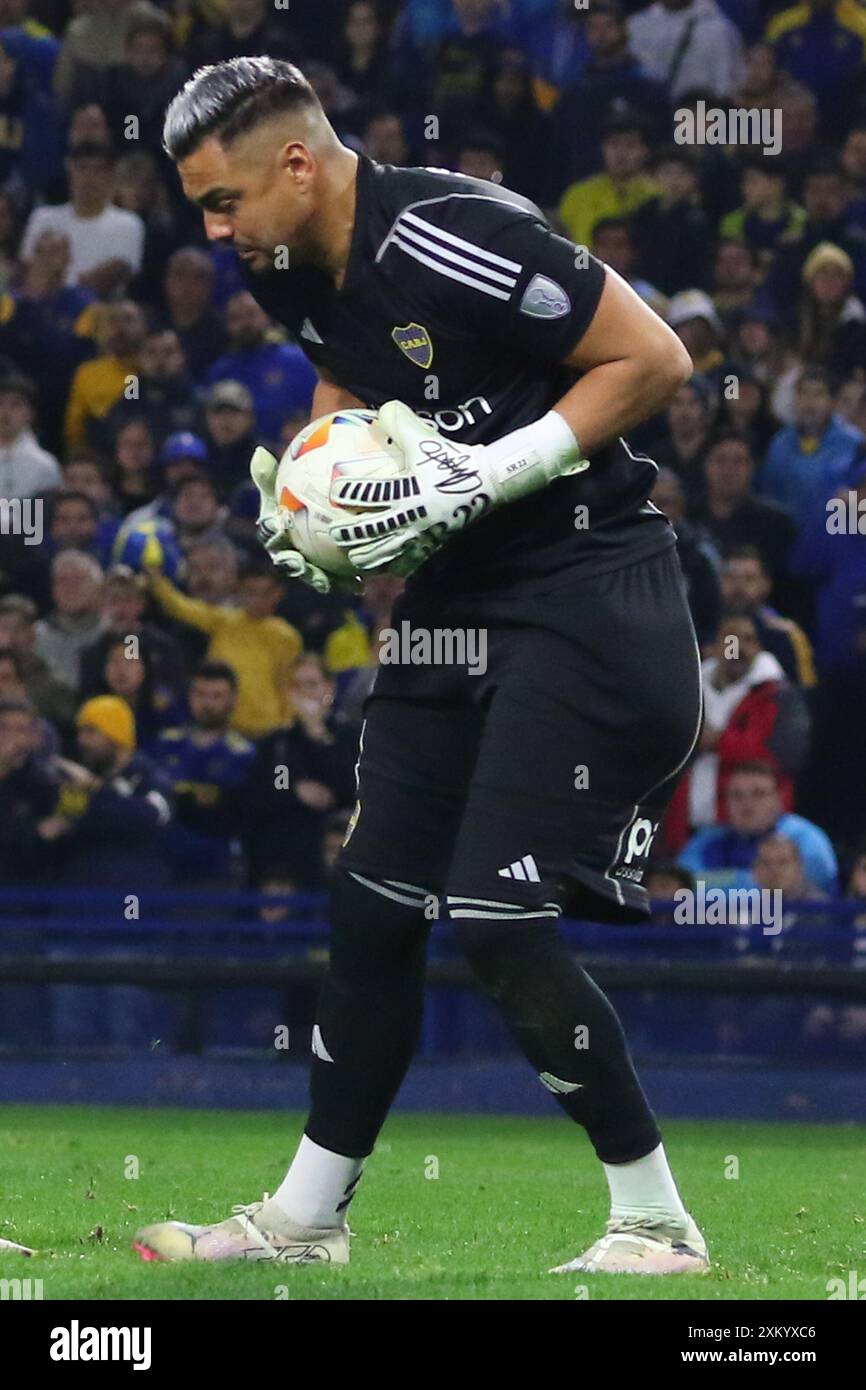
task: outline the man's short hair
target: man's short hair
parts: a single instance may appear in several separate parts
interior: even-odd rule
[[[318,97],[304,74],[293,64],[263,56],[259,57],[238,57],[199,69],[174,98],[168,107],[163,128],[163,148],[174,161],[184,160],[210,136],[217,136],[224,147],[229,145],[263,121],[275,115],[299,111],[322,112]]]
[[[15,394],[24,398],[32,408],[37,403],[37,391],[34,381],[22,373],[13,372],[0,376],[0,395]]]
[[[765,572],[769,574],[768,566],[764,557],[758,547],[752,544],[742,543],[734,546],[725,552],[723,563],[723,568],[735,560],[745,560],[757,562]]]
[[[238,679],[235,669],[227,662],[211,661],[206,660],[199,663],[192,672],[191,683],[198,680],[217,681],[226,681],[236,692],[238,688]]]
[[[54,493],[51,499],[51,515],[53,520],[58,510],[63,503],[71,501],[83,504],[87,509],[94,520],[99,520],[99,511],[97,505],[88,494],[74,489],[64,489]]]
[[[778,771],[769,762],[757,759],[740,761],[734,765],[729,777],[729,782],[735,777],[741,775],[760,775],[771,779],[778,788],[780,779]]]
[[[8,594],[0,599],[0,616],[9,615],[17,616],[27,623],[31,624],[37,621],[39,610],[37,604],[27,596],[19,594]]]
[[[823,385],[830,394],[834,394],[836,387],[835,380],[831,372],[824,367],[815,364],[806,366],[800,373],[796,380],[795,389],[807,382],[813,382]]]

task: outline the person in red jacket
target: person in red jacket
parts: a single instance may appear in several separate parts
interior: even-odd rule
[[[763,648],[752,617],[729,614],[722,617],[712,655],[702,663],[704,722],[696,758],[681,781],[666,822],[664,842],[672,851],[680,846],[691,830],[726,822],[726,785],[736,765],[757,760],[769,764],[778,774],[782,809],[792,811],[794,803],[794,779],[807,754],[811,721],[802,693],[788,681],[778,659]]]

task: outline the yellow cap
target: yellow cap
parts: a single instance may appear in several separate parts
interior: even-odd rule
[[[131,751],[136,748],[135,720],[131,709],[125,701],[118,697],[105,695],[92,698],[84,703],[76,715],[76,725],[80,727],[85,726],[97,729],[116,744]]]

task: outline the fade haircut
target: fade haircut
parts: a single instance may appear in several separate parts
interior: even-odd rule
[[[319,100],[304,74],[294,64],[262,56],[236,58],[199,69],[172,100],[167,110],[163,130],[163,148],[174,162],[185,159],[209,137],[216,134],[223,146],[228,146],[261,122],[277,114],[303,112],[322,113]]]

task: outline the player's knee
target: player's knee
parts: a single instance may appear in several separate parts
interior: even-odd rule
[[[509,913],[501,909],[497,917],[488,917],[459,910],[451,915],[455,940],[481,984],[496,1000],[508,995],[524,973],[528,958],[545,949],[551,938],[558,934],[554,916],[540,917],[516,904]]]
[[[346,870],[338,870],[332,888],[330,958],[331,972],[338,976],[374,976],[403,970],[407,957],[424,951],[430,924],[424,913],[425,894],[420,887],[371,878]]]

